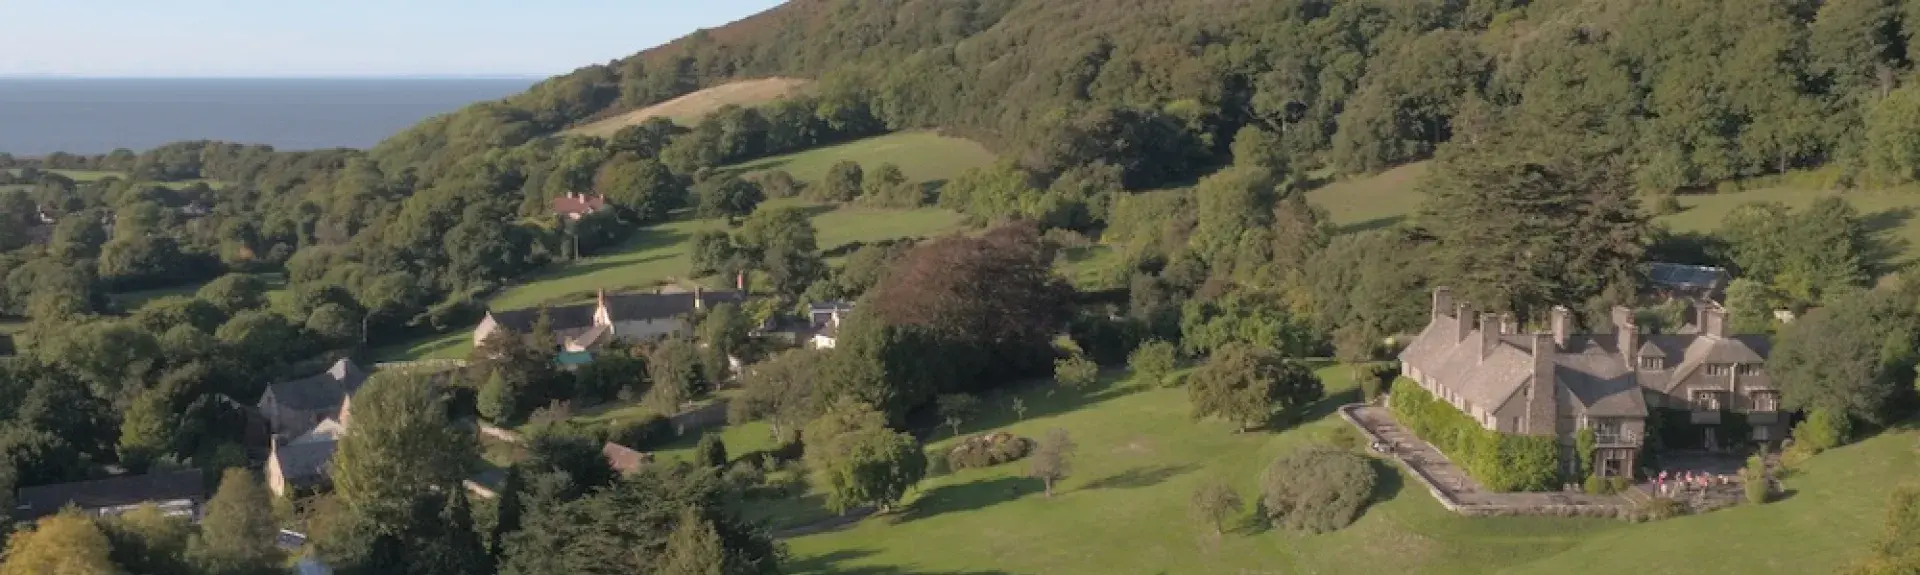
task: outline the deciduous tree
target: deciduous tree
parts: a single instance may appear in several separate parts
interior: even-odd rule
[[[1323,393],[1322,383],[1313,372],[1295,362],[1281,358],[1271,352],[1240,344],[1232,344],[1218,351],[1188,378],[1189,394],[1192,401],[1194,417],[1218,416],[1235,422],[1242,431],[1266,424],[1276,411],[1295,409],[1320,399]]]
[[[1073,459],[1077,451],[1077,445],[1066,430],[1055,428],[1048,431],[1031,456],[1029,475],[1043,481],[1046,497],[1053,497],[1056,482],[1072,475]]]

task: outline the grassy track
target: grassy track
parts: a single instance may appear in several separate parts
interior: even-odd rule
[[[741,172],[768,170],[785,170],[799,180],[810,183],[819,182],[833,164],[845,160],[858,161],[868,172],[888,162],[898,165],[910,180],[916,182],[936,182],[951,179],[968,169],[990,165],[995,159],[993,154],[977,143],[968,140],[943,136],[930,132],[902,132],[743,163],[725,168]]]

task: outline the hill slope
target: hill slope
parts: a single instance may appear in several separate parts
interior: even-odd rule
[[[791,78],[763,78],[728,83],[698,91],[657,104],[596,121],[567,130],[566,134],[602,137],[609,137],[622,128],[637,124],[652,117],[664,117],[682,125],[691,125],[715,110],[728,105],[753,106],[778,100],[799,92],[808,84],[808,80]]]

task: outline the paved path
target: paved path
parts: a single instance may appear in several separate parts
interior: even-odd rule
[[[1357,426],[1372,439],[1391,445],[1393,457],[1413,474],[1445,506],[1457,513],[1468,515],[1549,515],[1582,514],[1614,515],[1631,508],[1631,503],[1621,497],[1558,492],[1492,492],[1487,490],[1430,444],[1401,427],[1385,407],[1356,404],[1341,407],[1342,416]]]

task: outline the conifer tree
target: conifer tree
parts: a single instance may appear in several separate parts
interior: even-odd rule
[[[678,518],[677,526],[669,537],[659,573],[663,575],[722,575],[725,563],[725,554],[719,536],[712,523],[701,516],[698,510],[692,507],[686,507]]]

